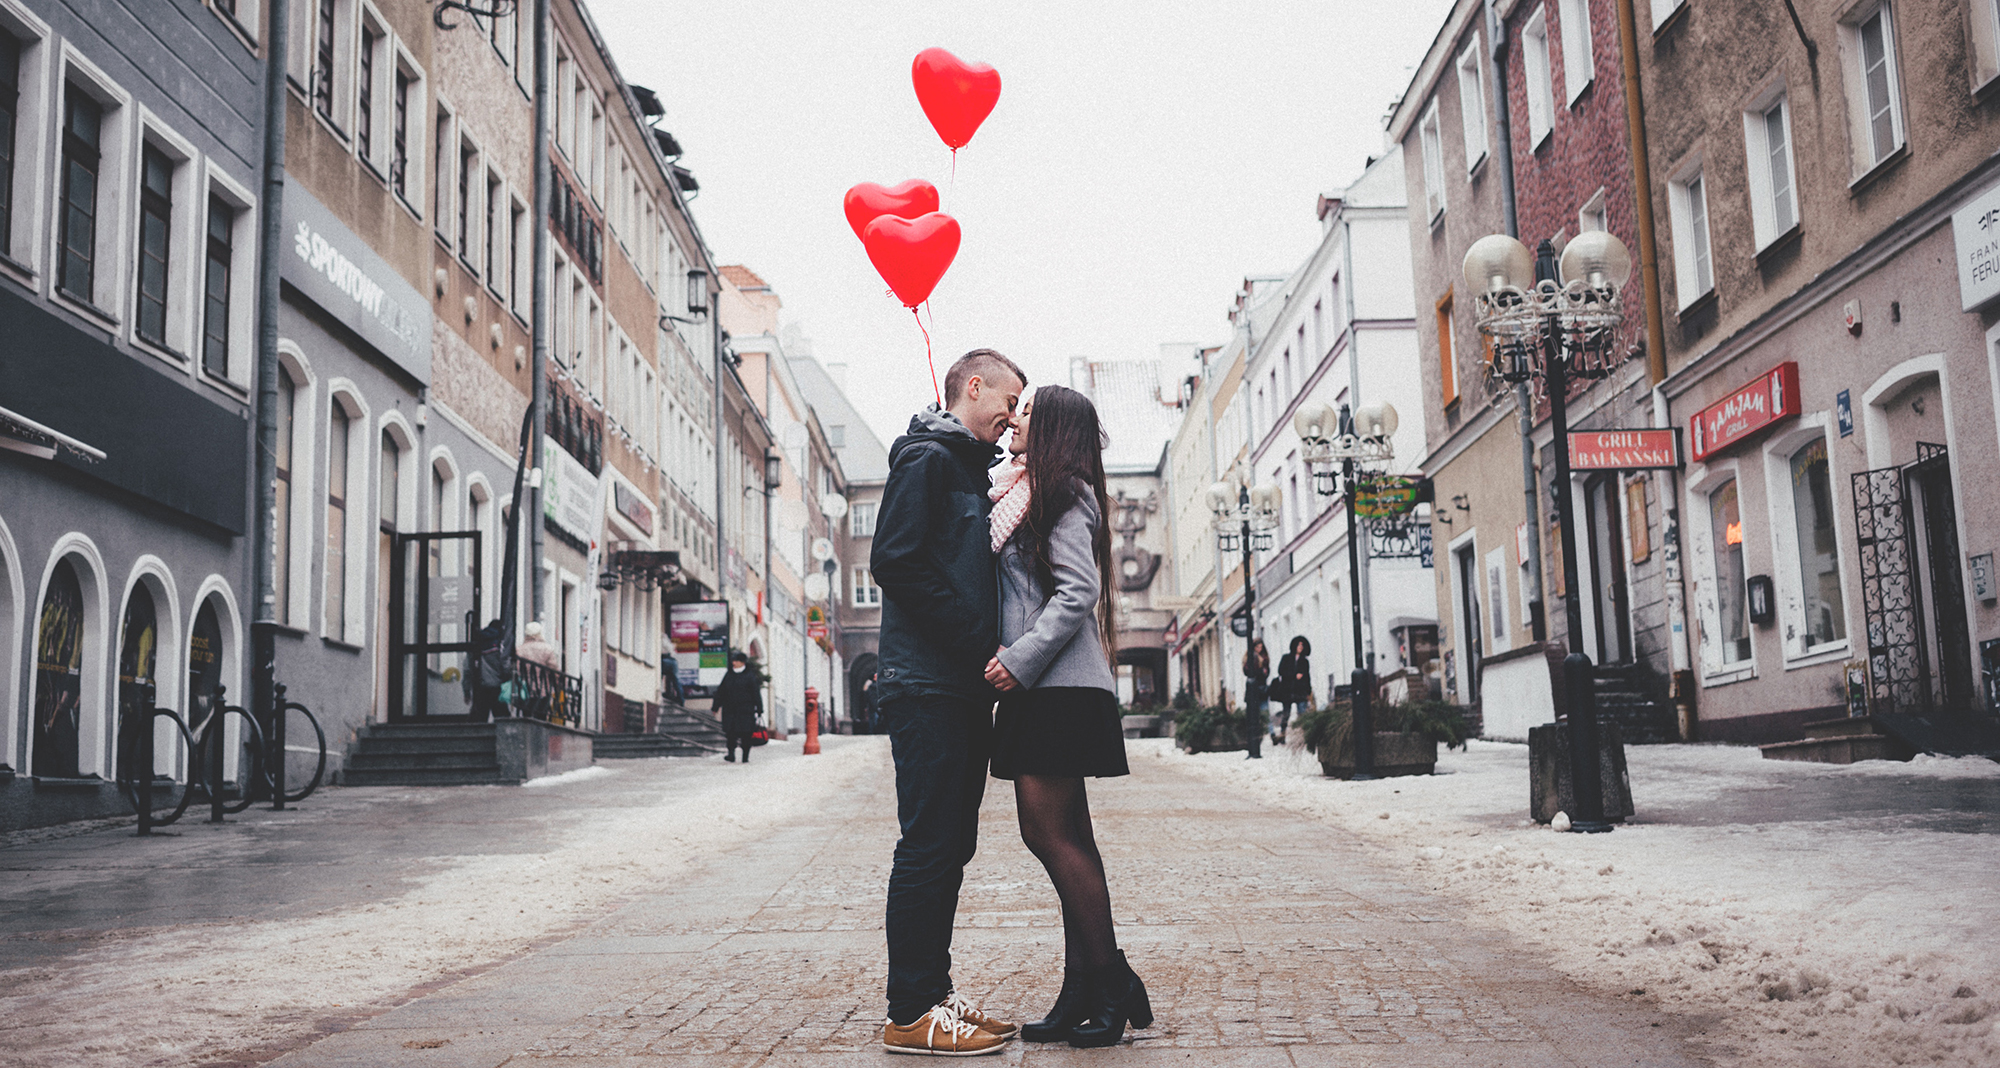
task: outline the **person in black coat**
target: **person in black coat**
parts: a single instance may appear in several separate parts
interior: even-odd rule
[[[1247,751],[1247,759],[1261,759],[1260,745],[1266,722],[1266,709],[1270,695],[1267,680],[1270,676],[1270,660],[1267,647],[1262,639],[1255,639],[1243,657],[1242,664],[1245,677],[1244,696],[1244,735]]]
[[[1282,743],[1289,719],[1295,709],[1302,713],[1313,699],[1309,640],[1301,634],[1292,639],[1288,651],[1280,660],[1277,676],[1271,690],[1271,699],[1280,702],[1280,709],[1273,720],[1273,743]]]
[[[727,761],[736,762],[735,752],[740,746],[745,764],[750,759],[751,736],[763,711],[761,688],[753,675],[746,670],[747,658],[741,651],[730,655],[730,669],[714,692],[714,707],[718,713],[728,746]]]

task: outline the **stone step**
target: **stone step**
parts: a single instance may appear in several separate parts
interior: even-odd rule
[[[495,750],[496,740],[491,733],[484,736],[426,737],[401,737],[363,736],[359,744],[359,751],[373,753],[431,753],[484,752],[490,756]]]
[[[1818,739],[1885,734],[1880,725],[1872,716],[1859,716],[1825,720],[1808,723],[1803,727],[1806,739]]]
[[[1807,739],[1760,746],[1763,758],[1770,759],[1843,765],[1865,760],[1885,760],[1908,761],[1915,755],[1912,750],[1886,735],[1869,733]]]
[[[490,746],[483,750],[467,750],[448,752],[386,753],[364,748],[349,757],[348,766],[371,770],[420,769],[498,766],[495,749]]]
[[[349,767],[342,772],[342,784],[349,786],[431,786],[507,784],[509,780],[502,779],[498,763],[484,767],[410,769],[370,769]]]
[[[681,756],[705,756],[717,751],[709,747],[681,741],[670,736],[656,735],[600,736],[594,741],[594,755],[598,760],[617,759],[638,759]]]

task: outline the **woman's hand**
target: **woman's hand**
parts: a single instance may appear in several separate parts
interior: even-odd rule
[[[1021,689],[1020,684],[996,656],[990,659],[984,670],[985,679],[996,688],[1004,692]]]

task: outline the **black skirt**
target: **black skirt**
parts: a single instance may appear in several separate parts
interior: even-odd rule
[[[1111,777],[1129,774],[1119,707],[1113,692],[1092,687],[1050,687],[1003,694],[996,713],[991,773],[997,778],[1011,780],[1021,775],[1065,777]]]

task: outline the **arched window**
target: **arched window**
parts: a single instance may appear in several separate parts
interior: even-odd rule
[[[288,369],[280,367],[278,374],[276,447],[274,570],[275,619],[281,624],[291,625],[291,580],[293,471],[294,467],[293,437],[296,425],[297,388]]]
[[[125,612],[121,634],[118,682],[118,776],[123,779],[139,771],[129,766],[139,736],[136,731],[151,728],[149,710],[156,705],[158,624],[154,601],[149,588],[142,582],[133,587]]]
[[[82,588],[72,564],[67,560],[58,562],[50,578],[39,618],[36,667],[37,674],[31,773],[41,777],[74,778],[80,775],[79,755],[82,647],[85,621]]]
[[[346,597],[348,573],[346,534],[349,491],[349,452],[352,418],[338,398],[330,404],[327,492],[325,603],[324,629],[327,635],[337,640],[346,641]]]

